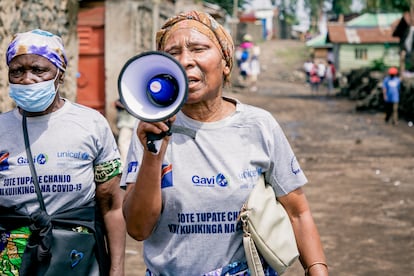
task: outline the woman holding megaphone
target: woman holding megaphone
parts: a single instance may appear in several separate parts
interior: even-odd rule
[[[170,54],[183,66],[188,79],[188,97],[181,110],[168,120],[170,124],[192,130],[196,135],[187,135],[183,132],[164,136],[157,155],[147,149],[147,133],[161,133],[170,131],[166,122],[150,122],[140,121],[130,146],[126,170],[121,181],[127,188],[123,209],[129,235],[137,240],[144,241],[144,258],[147,269],[146,275],[250,275],[242,242],[243,233],[238,218],[239,210],[262,173],[269,181],[290,217],[295,234],[302,264],[308,275],[328,275],[324,252],[302,187],[307,181],[282,130],[271,114],[264,110],[244,104],[237,100],[223,96],[223,86],[229,82],[233,63],[234,44],[230,35],[207,13],[192,11],[168,19],[157,35],[157,50]],[[267,275],[278,275],[264,263]]]

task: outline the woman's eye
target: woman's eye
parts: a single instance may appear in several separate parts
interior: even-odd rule
[[[171,51],[167,53],[171,54],[169,55],[175,56],[179,54],[179,52],[177,51]]]
[[[22,70],[18,69],[14,69],[9,71],[10,76],[15,77],[16,77],[20,76],[23,72]]]
[[[193,45],[195,46],[191,48],[192,52],[198,53],[202,53],[210,49],[211,48],[205,45]]]
[[[32,68],[32,73],[38,75],[39,75],[45,72],[45,70],[41,68]]]

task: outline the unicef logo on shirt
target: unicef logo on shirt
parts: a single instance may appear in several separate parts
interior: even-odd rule
[[[297,160],[295,156],[293,156],[290,163],[291,167],[291,170],[293,174],[297,175],[301,170],[301,169]]]
[[[62,152],[58,152],[57,155],[58,158],[77,159],[82,160],[88,160],[90,156],[87,152],[74,151],[68,150],[69,151]]]

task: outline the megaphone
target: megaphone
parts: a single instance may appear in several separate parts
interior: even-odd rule
[[[133,57],[128,60],[121,70],[118,80],[118,88],[120,100],[130,114],[143,121],[152,122],[164,121],[171,117],[179,111],[186,100],[188,95],[188,80],[185,70],[177,60],[167,53],[156,51],[148,51]]]
[[[188,93],[188,81],[186,73],[184,69],[176,59],[167,53],[156,51],[148,51],[133,57],[128,60],[121,70],[118,80],[118,90],[121,102],[129,113],[140,120],[148,122],[155,122],[164,121],[176,114],[181,108],[187,99]],[[171,135],[170,131],[159,134],[147,133],[147,149],[154,153],[158,153],[154,141],[162,139],[165,135]]]

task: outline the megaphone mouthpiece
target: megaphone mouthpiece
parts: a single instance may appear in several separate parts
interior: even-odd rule
[[[175,78],[168,74],[161,74],[152,78],[148,83],[147,91],[149,99],[156,105],[164,107],[171,105],[176,99],[178,95],[178,91],[179,87],[177,82]]]

